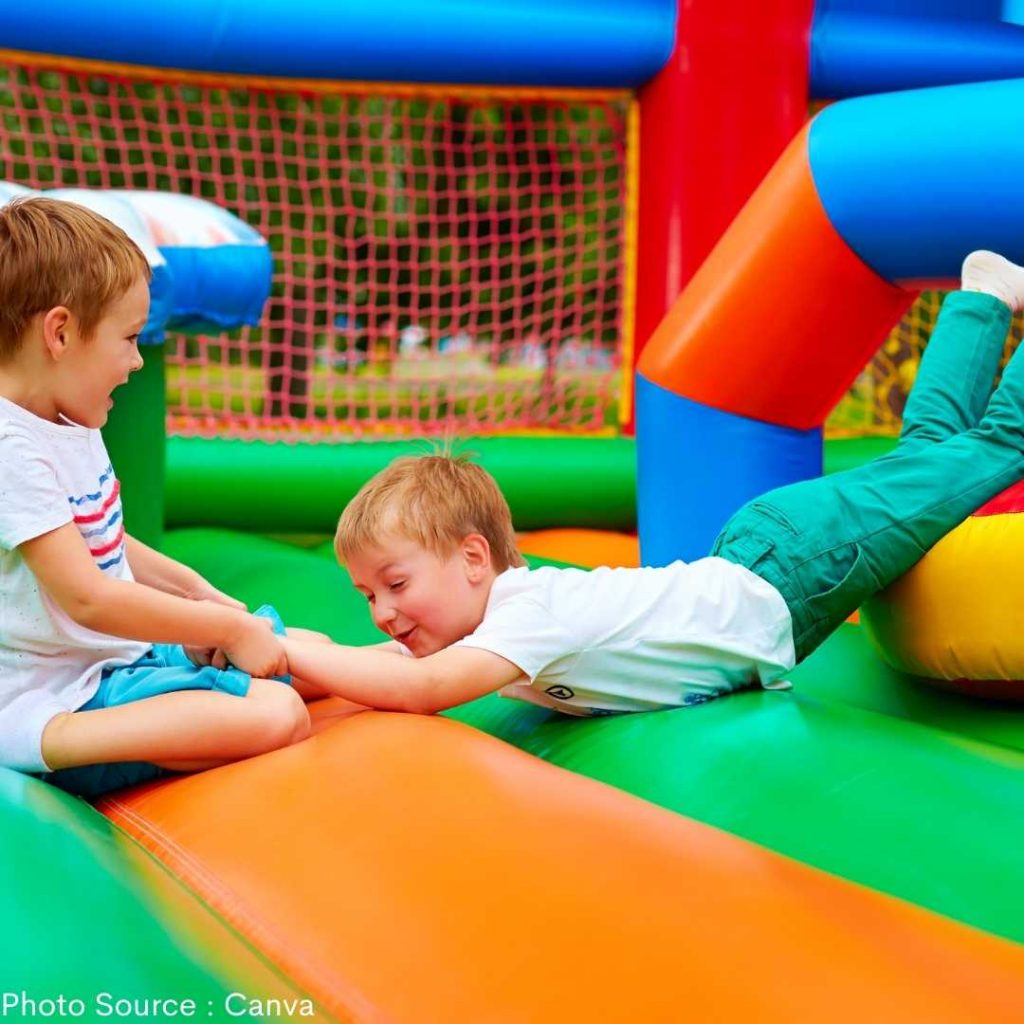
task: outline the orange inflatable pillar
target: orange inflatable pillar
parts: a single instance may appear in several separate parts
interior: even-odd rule
[[[823,207],[812,177],[807,151],[809,125],[792,142],[659,325],[643,353],[638,368],[644,378],[668,392],[716,410],[800,430],[818,427],[918,293],[890,284],[868,267],[836,232]]]

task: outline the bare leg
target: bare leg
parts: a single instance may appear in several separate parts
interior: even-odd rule
[[[114,707],[58,715],[47,724],[42,739],[42,756],[52,770],[92,764],[131,761],[147,761],[179,771],[183,764],[193,766],[190,770],[245,758],[294,743],[309,735],[309,716],[299,695],[281,682],[254,678],[245,698],[215,691],[183,691],[165,694]]]

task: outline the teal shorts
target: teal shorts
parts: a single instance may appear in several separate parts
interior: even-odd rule
[[[158,644],[133,664],[104,670],[96,694],[77,711],[88,711],[118,706],[173,692],[196,690],[218,691],[241,697],[248,693],[251,676],[236,668],[217,669],[211,666],[195,666],[180,645]],[[43,774],[41,778],[73,794],[93,799],[114,790],[175,774],[169,770],[144,761],[79,766]],[[275,634],[284,634],[284,625],[276,611],[268,604],[253,613],[271,620]],[[290,675],[278,680],[290,685]]]

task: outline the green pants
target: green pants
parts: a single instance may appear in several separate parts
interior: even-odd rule
[[[856,469],[775,489],[744,506],[727,522],[711,552],[749,568],[779,589],[791,612],[797,662],[803,660],[866,599],[908,571],[933,545],[989,499],[1024,477],[1024,353],[1011,358],[997,390],[992,389],[1010,321],[1010,309],[997,299],[980,293],[956,292],[947,296],[905,410],[903,430],[895,451]]]

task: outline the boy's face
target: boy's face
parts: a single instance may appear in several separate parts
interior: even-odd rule
[[[347,566],[354,585],[367,598],[374,624],[389,636],[403,644],[418,658],[436,653],[473,632],[482,621],[493,575],[485,542],[478,538],[484,549],[484,562],[472,534],[449,556],[441,558],[412,540],[391,534],[379,545],[350,557]]]
[[[129,290],[112,302],[90,336],[83,338],[75,320],[69,326],[65,351],[58,364],[56,404],[57,411],[76,423],[92,428],[103,427],[113,404],[111,394],[116,387],[127,382],[129,375],[142,367],[143,361],[138,349],[139,334],[147,319],[149,307],[149,286],[141,275]]]

